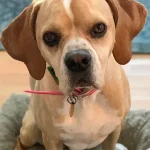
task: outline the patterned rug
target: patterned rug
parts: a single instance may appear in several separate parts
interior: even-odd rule
[[[32,0],[1,0],[0,5],[0,34],[4,28],[22,11],[26,6],[30,4]],[[144,29],[143,30],[134,40],[133,43],[133,52],[136,53],[150,53],[150,14],[149,15],[147,19],[147,22]],[[146,6],[149,11],[150,12],[150,0],[138,0]],[[0,42],[0,49],[4,49],[3,48]]]

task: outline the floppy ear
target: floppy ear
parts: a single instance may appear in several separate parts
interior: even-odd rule
[[[17,60],[24,62],[28,69],[32,77],[38,80],[39,80],[43,77],[45,72],[46,64],[40,52],[36,42],[35,28],[36,20],[38,13],[41,4],[33,4],[33,3],[26,8],[25,8],[21,14],[4,30],[2,34],[1,41],[4,47],[10,56]]]
[[[125,64],[129,62],[132,56],[132,41],[135,36],[141,31],[144,26],[147,14],[147,10],[146,9],[143,5],[138,2],[137,2],[134,0],[106,0],[108,3],[112,11],[114,18],[114,19],[116,26],[116,41],[113,52],[114,57],[116,61],[120,64]]]

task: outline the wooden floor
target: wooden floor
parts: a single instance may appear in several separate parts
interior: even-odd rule
[[[0,85],[0,105],[13,93],[21,93],[23,90],[28,88],[29,87],[28,84],[29,83],[28,78],[28,74],[27,70],[25,66],[22,62],[16,61],[9,56],[8,55],[6,52],[0,52]]]
[[[131,89],[132,101],[132,109],[150,109],[150,55],[135,55],[130,63],[124,67],[125,70],[129,79]],[[9,57],[7,53],[5,52],[0,52],[0,101],[0,107],[6,99],[13,93],[22,93],[24,89],[29,89],[28,73],[26,68],[24,64],[20,62],[16,61]]]

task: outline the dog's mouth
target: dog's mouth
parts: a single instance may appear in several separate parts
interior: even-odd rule
[[[73,95],[79,95],[77,96],[82,95],[83,95],[87,93],[93,89],[92,87],[78,87],[73,90]]]
[[[72,91],[74,92],[72,92],[74,96],[75,95],[83,95],[87,93],[93,89],[94,88],[91,83],[87,80],[86,81],[86,77],[85,79],[81,78],[83,79],[78,80],[73,87],[74,87]]]

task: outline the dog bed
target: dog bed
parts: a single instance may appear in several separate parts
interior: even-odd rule
[[[126,117],[124,129],[123,129],[120,137],[119,142],[125,145],[128,149],[129,150],[150,150],[150,111],[144,110],[136,110],[138,111],[133,111],[129,112],[127,117]]]
[[[20,128],[22,124],[22,120],[26,110],[27,110],[29,102],[29,95],[22,95],[12,94],[4,104],[1,109],[0,112],[0,150],[14,150],[14,148],[16,141],[17,137],[19,134]],[[150,148],[150,111],[131,111],[127,117],[126,118],[125,122],[125,126],[121,134],[119,141],[122,144],[117,144],[116,146],[116,150],[127,150],[128,147],[128,150],[145,150],[149,148]],[[38,144],[35,145],[35,146],[27,150],[45,150],[43,146]],[[90,150],[101,150],[100,146],[97,147]],[[122,146],[125,145],[126,147]],[[64,149],[67,150],[67,148]]]

